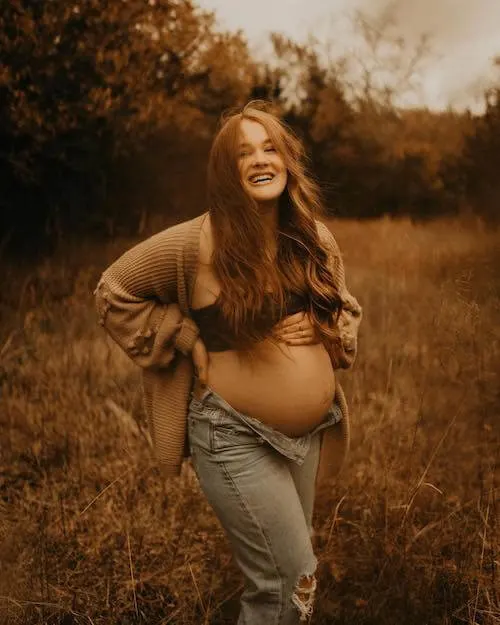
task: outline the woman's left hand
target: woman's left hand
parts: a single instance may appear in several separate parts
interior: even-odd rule
[[[310,319],[309,313],[303,311],[286,317],[275,326],[275,330],[277,330],[280,337],[283,341],[290,345],[303,345],[318,344],[320,340],[315,328]]]

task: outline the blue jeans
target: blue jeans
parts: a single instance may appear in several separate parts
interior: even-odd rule
[[[235,559],[245,578],[245,588],[241,598],[241,609],[237,625],[294,625],[307,621],[312,613],[315,585],[314,573],[317,563],[311,543],[315,482],[320,450],[321,431],[339,421],[342,416],[339,407],[332,402],[323,422],[311,432],[301,437],[292,438],[235,409],[208,386],[199,399],[192,394],[188,414],[188,434],[193,465],[203,491],[225,530],[231,545]]]

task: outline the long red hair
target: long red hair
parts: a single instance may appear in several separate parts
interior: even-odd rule
[[[278,306],[283,313],[284,289],[307,294],[311,319],[327,349],[333,349],[332,340],[338,340],[336,324],[341,308],[341,301],[327,262],[327,254],[320,242],[314,218],[323,213],[318,186],[306,172],[306,157],[302,144],[290,128],[276,116],[266,110],[266,102],[252,101],[241,110],[227,114],[222,119],[209,155],[207,182],[208,198],[214,243],[212,266],[221,289],[217,302],[235,337],[234,349],[247,350],[257,341],[267,338],[279,342],[268,319],[259,316],[264,304],[266,290],[271,287],[273,306]],[[244,191],[238,167],[238,155],[240,138],[240,123],[243,118],[257,122],[265,128],[274,147],[281,156],[288,171],[287,186],[279,200],[279,216],[277,238],[277,257],[271,259],[261,244],[265,234],[257,203]]]

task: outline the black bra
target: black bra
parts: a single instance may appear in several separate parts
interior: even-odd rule
[[[200,336],[209,352],[220,352],[234,349],[234,337],[216,301],[204,307],[190,310],[192,319],[199,328]],[[263,309],[259,319],[271,327],[278,323],[282,318],[307,309],[308,305],[308,297],[303,294],[285,291],[285,306],[282,316],[278,307],[273,308],[271,295],[266,294]]]

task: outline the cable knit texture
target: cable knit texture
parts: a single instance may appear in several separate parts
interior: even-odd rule
[[[198,262],[201,227],[207,212],[195,218],[175,225],[153,236],[130,249],[104,271],[94,293],[99,322],[120,347],[142,370],[144,403],[153,442],[155,456],[166,474],[179,476],[186,447],[186,427],[189,396],[195,382],[191,351],[198,336],[198,329],[189,312]],[[342,259],[337,243],[327,227],[317,220],[318,235],[328,254],[329,261],[343,304],[343,308],[338,325],[341,343],[334,367],[349,368],[355,360],[357,345],[357,332],[362,314],[361,308],[355,298],[347,290]],[[341,387],[337,381],[335,400],[341,408],[344,418],[323,435],[318,479],[337,475],[343,463],[349,446],[349,416],[347,404]]]

